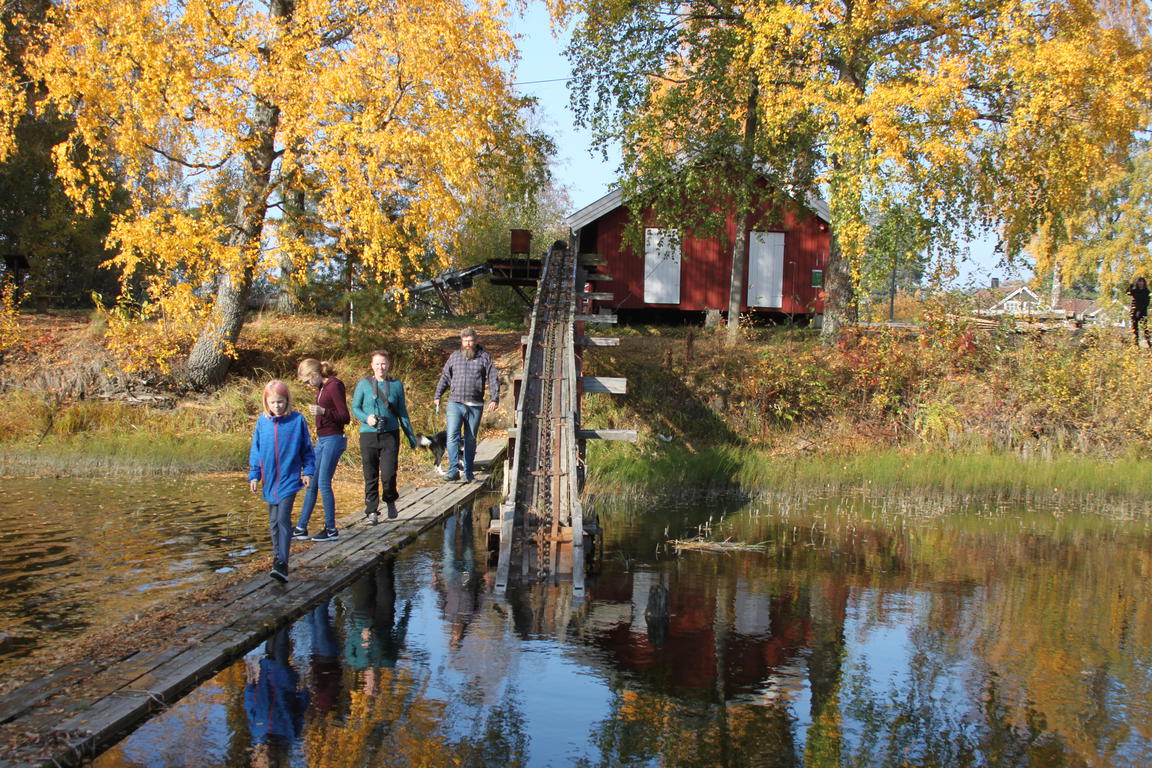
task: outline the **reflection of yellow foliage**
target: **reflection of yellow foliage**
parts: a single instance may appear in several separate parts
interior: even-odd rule
[[[350,692],[350,708],[343,721],[333,712],[311,720],[304,735],[304,746],[311,768],[352,768],[365,765],[443,766],[463,764],[445,733],[443,716],[448,703],[426,697],[424,686],[406,669],[370,668],[353,675],[355,688]]]

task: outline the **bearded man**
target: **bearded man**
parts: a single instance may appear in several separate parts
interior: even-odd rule
[[[451,391],[446,413],[448,469],[447,480],[474,482],[473,464],[476,450],[477,435],[484,407],[485,385],[489,391],[487,410],[492,413],[498,407],[499,389],[498,373],[490,355],[477,342],[475,329],[467,328],[460,332],[461,347],[450,355],[444,366],[434,394],[434,405],[438,411],[441,398],[446,388]],[[463,436],[463,461],[460,456],[461,433]]]

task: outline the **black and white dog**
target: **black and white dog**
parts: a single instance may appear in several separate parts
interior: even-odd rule
[[[446,474],[447,470],[441,466],[446,452],[447,433],[445,429],[430,436],[422,434],[417,434],[417,445],[426,448],[431,451],[434,466],[438,474],[442,475]]]

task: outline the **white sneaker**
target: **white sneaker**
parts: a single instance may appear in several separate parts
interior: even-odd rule
[[[368,516],[368,520],[369,524],[373,525],[377,525],[379,521],[379,513],[373,513]]]

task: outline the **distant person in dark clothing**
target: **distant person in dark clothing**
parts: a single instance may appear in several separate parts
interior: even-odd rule
[[[441,397],[446,389],[451,390],[446,417],[448,468],[447,481],[463,480],[467,482],[474,481],[474,464],[477,436],[484,408],[485,386],[488,390],[488,412],[496,411],[499,399],[499,383],[497,370],[490,355],[477,343],[476,332],[469,327],[461,331],[461,347],[450,355],[444,366],[434,394],[434,405],[438,411]],[[463,434],[463,457],[461,461],[460,448],[462,430]]]
[[[1150,293],[1145,278],[1137,277],[1130,286],[1126,293],[1132,297],[1131,306],[1131,314],[1132,328],[1136,345],[1140,345],[1140,333],[1142,328],[1146,344],[1152,345],[1149,341],[1147,325]]]

